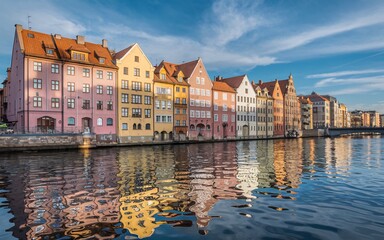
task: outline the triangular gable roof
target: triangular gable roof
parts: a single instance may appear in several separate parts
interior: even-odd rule
[[[311,99],[310,100],[313,102],[322,102],[326,101],[329,102],[329,100],[314,92],[310,95],[304,97]]]
[[[215,81],[213,82],[213,86],[212,90],[217,91],[228,92],[232,93],[236,93],[236,91],[230,86],[225,82]]]
[[[119,60],[125,57],[130,51],[136,43],[134,44],[133,44],[126,48],[118,52],[113,55],[113,60],[115,60],[119,59]]]
[[[232,77],[231,78],[227,78],[218,80],[218,81],[222,81],[227,83],[230,86],[235,89],[237,89],[241,84],[243,80],[246,76],[245,73],[244,75]]]
[[[198,63],[199,59],[196,60],[184,63],[178,65],[178,69],[179,69],[184,73],[185,77],[189,78],[192,74]]]
[[[167,77],[175,84],[182,85],[190,86],[189,85],[183,78],[182,82],[178,81],[177,77],[180,71],[181,72],[182,72],[184,76],[184,74],[185,73],[178,69],[178,65],[177,65],[173,63],[162,61],[162,63],[167,73]]]

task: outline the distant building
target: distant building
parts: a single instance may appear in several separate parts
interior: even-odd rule
[[[380,126],[383,127],[384,127],[384,114],[381,114],[380,117]]]
[[[372,127],[379,127],[380,125],[380,114],[376,111],[366,111],[367,114],[369,114],[369,126]]]
[[[237,125],[236,130],[237,131],[236,136],[242,138],[255,137],[257,132],[256,125],[256,94],[253,88],[251,83],[246,75],[239,76],[228,78],[223,79],[219,77],[215,80],[225,82],[234,89],[236,90],[236,112],[237,116],[236,125]]]
[[[274,100],[272,96],[270,95],[267,87],[262,88],[262,83],[263,82],[259,81],[260,84],[256,84],[252,83],[256,94],[257,125],[257,138],[263,138],[272,137],[274,132],[274,115],[273,108]]]
[[[0,122],[3,122],[4,120],[4,89],[2,88],[0,88]]]
[[[348,127],[348,110],[346,105],[342,103],[340,103],[339,106],[339,120],[338,127],[343,128]]]
[[[328,95],[324,95],[322,96],[329,100],[330,106],[330,127],[336,128],[334,127],[339,127],[339,105],[338,101],[335,97]]]
[[[309,98],[310,100],[313,104],[313,128],[317,129],[326,128],[330,126],[330,105],[329,100],[325,98],[314,92],[313,92],[309,95],[305,96],[305,98]]]
[[[352,128],[359,127],[363,126],[363,120],[362,116],[363,112],[359,110],[354,110],[356,111],[352,111],[350,112],[351,126]]]
[[[51,35],[30,30],[23,29],[21,25],[16,25],[16,29],[12,54],[11,73],[9,84],[7,115],[8,121],[15,123],[15,131],[26,133],[45,132],[90,132],[96,134],[96,138],[100,139],[104,135],[108,135],[108,139],[116,135],[116,118],[115,114],[116,98],[116,86],[117,68],[112,61],[112,57],[108,48],[106,39],[100,44],[86,42],[84,36],[78,36],[74,39],[65,38],[58,34]]]
[[[309,98],[305,98],[304,96],[300,96],[299,95],[298,100],[300,104],[301,114],[301,129],[304,130],[313,129],[313,104]]]
[[[273,135],[276,136],[280,136],[278,137],[284,136],[284,97],[278,81],[279,80],[277,80],[270,82],[262,82],[260,79],[258,85],[259,85],[261,89],[267,88],[269,93],[273,100]]]
[[[214,81],[213,84],[213,119],[214,117],[213,126],[213,135],[214,139],[234,139],[236,136],[236,91],[231,87],[227,83],[223,82]]]
[[[300,130],[300,114],[301,116],[299,104],[297,100],[297,97],[295,88],[292,74],[290,74],[287,80],[278,80],[284,97],[284,127],[285,133],[286,135],[288,131],[297,130],[295,131]]]

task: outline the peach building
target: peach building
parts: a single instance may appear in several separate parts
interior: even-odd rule
[[[213,124],[213,135],[214,139],[234,139],[236,136],[236,91],[225,82],[221,82],[213,81],[213,105],[214,103],[213,112],[214,121]]]
[[[15,131],[24,133],[47,132],[88,132],[95,133],[98,138],[108,135],[108,139],[116,136],[116,119],[115,115],[116,99],[116,84],[117,67],[113,64],[111,55],[107,45],[107,41],[103,39],[102,44],[86,42],[84,36],[78,36],[74,39],[65,38],[58,34],[51,35],[30,30],[23,29],[21,25],[16,25],[15,37],[13,47],[10,79],[8,80],[9,88],[7,114],[8,121],[15,123]]]

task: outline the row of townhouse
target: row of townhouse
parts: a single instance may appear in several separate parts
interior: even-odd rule
[[[299,131],[301,118],[299,102],[297,98],[292,75],[288,79],[269,82],[251,82],[246,75],[227,78],[218,77],[211,81],[201,58],[190,62],[176,64],[163,61],[158,66],[153,66],[137,43],[117,52],[110,53],[105,39],[99,44],[87,42],[83,36],[78,36],[74,39],[66,38],[58,34],[52,35],[25,29],[20,25],[16,25],[11,64],[1,93],[4,97],[3,120],[14,125],[15,132],[23,133],[52,132],[68,133],[73,132],[92,132],[100,139],[116,139],[120,142],[169,140],[243,138],[262,138],[276,136],[283,136],[289,131]]]

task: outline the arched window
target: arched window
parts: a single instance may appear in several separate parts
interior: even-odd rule
[[[133,129],[136,130],[137,129],[137,125],[135,124],[133,124]]]
[[[192,124],[191,126],[190,124],[190,129],[193,130],[195,130],[195,126]]]
[[[206,128],[208,130],[210,130],[210,125],[207,125]]]
[[[107,118],[107,126],[113,126],[113,119],[111,118]]]
[[[139,122],[138,127],[138,129],[141,130],[141,124]]]
[[[102,118],[98,118],[97,120],[97,124],[98,126],[102,126],[103,124],[103,119]]]
[[[75,125],[75,118],[73,117],[68,117],[68,125],[72,125],[70,126]]]
[[[148,122],[145,126],[146,131],[147,130],[150,130],[151,128],[149,123]]]

